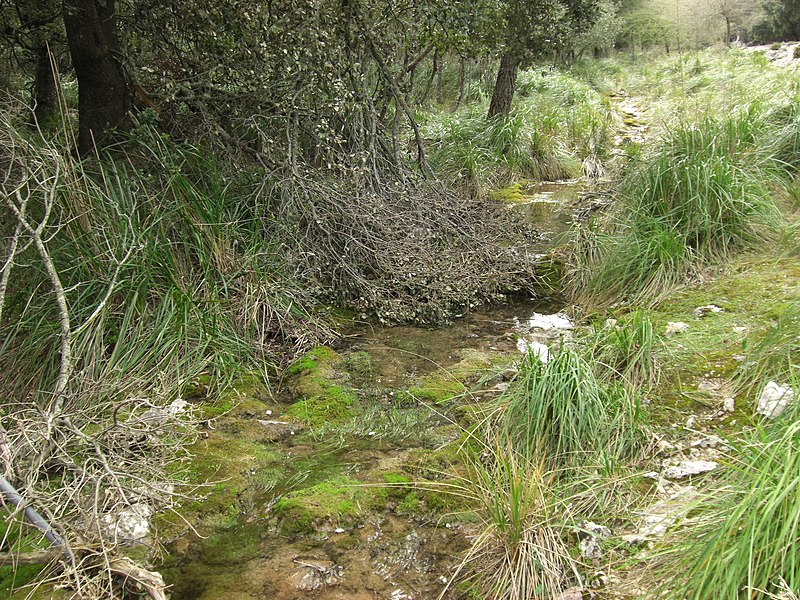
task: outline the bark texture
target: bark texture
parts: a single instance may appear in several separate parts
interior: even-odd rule
[[[112,130],[117,129],[125,130],[129,125],[129,113],[132,99],[131,84],[121,63],[121,52],[116,27],[116,13],[114,0],[64,0],[62,4],[69,47],[79,86],[79,122],[78,153],[84,156],[95,148],[102,148],[113,141]]]
[[[515,91],[519,62],[515,56],[510,52],[505,52],[501,58],[500,64],[488,113],[488,119],[500,114],[507,115],[510,111]]]

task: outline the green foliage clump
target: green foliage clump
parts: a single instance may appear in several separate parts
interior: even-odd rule
[[[605,385],[597,379],[591,365],[574,350],[561,348],[545,365],[536,356],[528,355],[523,362],[518,375],[501,397],[501,403],[506,406],[503,429],[513,448],[524,455],[534,457],[540,456],[560,467],[568,466],[576,468],[587,465],[597,465],[631,456],[643,443],[645,438],[638,400],[622,387],[614,385]]]
[[[582,173],[582,162],[588,159],[599,161],[605,159],[610,143],[611,112],[609,104],[592,87],[567,74],[549,73],[544,77],[536,69],[521,73],[518,79],[518,101],[513,114],[486,120],[486,106],[469,106],[457,112],[430,115],[424,125],[427,137],[434,140],[431,146],[431,163],[438,172],[468,193],[477,194],[517,178],[545,181],[574,177]]]
[[[602,378],[618,378],[635,388],[639,384],[649,385],[655,383],[659,375],[659,368],[656,359],[656,348],[659,342],[658,338],[654,332],[652,321],[645,310],[636,310],[613,324],[608,323],[596,328],[588,340],[589,360],[595,365],[598,376]]]
[[[700,515],[692,523],[687,542],[683,544],[673,567],[675,572],[670,584],[681,590],[681,597],[697,600],[713,597],[726,598],[750,598],[767,594],[777,598],[783,589],[800,590],[800,550],[796,542],[800,529],[800,504],[796,501],[800,490],[800,423],[794,422],[789,425],[781,424],[752,432],[741,441],[733,444],[729,468],[720,481],[708,489],[696,512]]]
[[[655,295],[681,281],[695,269],[732,256],[735,252],[767,243],[782,226],[783,217],[774,193],[786,186],[785,163],[777,159],[772,146],[762,146],[775,130],[769,115],[754,105],[748,110],[722,118],[706,117],[694,124],[678,125],[672,129],[653,155],[629,171],[619,189],[619,207],[603,232],[585,232],[576,251],[575,262],[578,275],[571,286],[574,292],[596,300],[609,300],[627,295],[647,297]]]

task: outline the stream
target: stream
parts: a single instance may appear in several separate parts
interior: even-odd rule
[[[551,301],[519,299],[500,305],[481,307],[456,319],[451,325],[435,329],[411,326],[377,327],[362,326],[347,332],[336,351],[352,364],[356,357],[368,357],[369,369],[352,369],[346,383],[357,391],[366,415],[335,428],[296,430],[259,441],[264,452],[276,457],[281,466],[273,480],[264,484],[256,466],[249,468],[245,479],[260,482],[258,492],[238,492],[229,516],[216,524],[198,524],[198,532],[185,531],[166,544],[167,558],[160,569],[171,586],[172,600],[211,600],[257,598],[287,600],[302,598],[420,600],[439,597],[466,547],[474,528],[457,513],[433,505],[436,495],[382,488],[376,490],[386,496],[383,510],[360,510],[358,519],[331,519],[316,523],[311,535],[287,536],[287,524],[273,518],[271,509],[279,497],[304,490],[321,490],[332,477],[379,483],[366,491],[372,495],[384,477],[420,462],[420,456],[439,456],[458,439],[459,429],[438,409],[435,401],[401,402],[398,395],[452,375],[463,380],[465,393],[456,402],[471,405],[494,398],[506,386],[504,372],[525,350],[554,344],[565,331],[530,319],[533,315],[558,313],[559,305]],[[581,180],[529,185],[509,207],[547,232],[551,248],[568,230],[581,201]],[[244,415],[247,425],[226,426],[224,415],[212,436],[251,430],[251,423],[284,423],[281,413],[290,400],[281,397],[266,403],[273,408]],[[454,597],[462,592],[450,589],[444,597]]]

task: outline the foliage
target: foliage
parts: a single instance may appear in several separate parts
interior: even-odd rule
[[[800,563],[795,542],[800,521],[800,507],[796,501],[800,486],[800,423],[784,423],[753,431],[741,442],[734,443],[729,457],[730,467],[724,478],[707,491],[699,508],[700,515],[691,526],[690,541],[682,545],[672,583],[679,586],[681,597],[700,600],[707,597],[743,598],[761,594],[780,594],[782,587],[797,590],[800,585]]]
[[[521,72],[518,78],[518,101],[514,114],[486,121],[484,106],[470,106],[454,113],[432,114],[422,126],[431,150],[431,165],[438,174],[466,193],[479,195],[492,188],[515,179],[524,178],[540,181],[557,180],[580,175],[582,162],[601,163],[608,158],[612,120],[610,108],[600,94],[588,85],[566,73],[556,72],[542,74],[538,69]]]
[[[737,376],[737,388],[751,392],[758,384],[771,380],[779,380],[783,383],[800,370],[798,359],[800,355],[800,306],[793,302],[776,313],[774,324],[765,330],[748,335],[745,344],[746,356]]]
[[[786,184],[785,165],[765,143],[775,131],[771,114],[755,106],[722,118],[704,117],[696,123],[680,124],[671,129],[655,153],[629,170],[619,189],[620,207],[613,216],[606,231],[585,235],[575,257],[576,269],[587,273],[584,280],[577,279],[576,288],[582,288],[597,300],[617,298],[624,294],[652,296],[683,280],[692,270],[766,241],[781,226],[782,216],[773,192]]]
[[[520,372],[500,398],[501,405],[506,407],[503,419],[503,429],[512,448],[524,456],[544,456],[553,461],[553,466],[563,470],[595,467],[631,456],[644,441],[640,410],[638,400],[623,388],[598,381],[590,364],[573,350],[564,347],[545,364],[531,354],[527,355],[520,368]]]
[[[647,312],[642,310],[636,310],[618,320],[614,319],[596,328],[589,339],[587,348],[591,362],[596,365],[599,378],[617,378],[634,388],[640,385],[649,386],[657,382],[660,370],[656,357],[656,351],[661,342],[654,332],[652,322]]]
[[[522,454],[489,437],[485,442],[479,442],[482,451],[468,456],[466,474],[458,478],[449,492],[471,503],[481,529],[464,555],[450,583],[459,582],[484,597],[496,600],[512,600],[537,597],[555,597],[577,578],[577,565],[562,537],[563,518],[567,513],[567,502],[556,490],[554,473],[535,457]]]

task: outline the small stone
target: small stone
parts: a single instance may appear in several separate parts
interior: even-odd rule
[[[720,313],[725,310],[720,307],[712,304],[698,307],[692,313],[697,317],[702,317],[706,316],[710,314]]]
[[[552,314],[547,314],[533,313],[526,324],[528,328],[532,329],[557,330],[570,330],[574,328],[574,325],[567,315],[562,313]]]
[[[696,418],[693,414],[692,416],[688,417],[685,423],[685,427],[688,429],[693,429],[696,423]]]
[[[732,328],[733,332],[737,334],[743,334],[747,333],[748,329],[748,327],[744,326],[737,326]]]
[[[116,540],[122,542],[132,542],[141,541],[149,535],[150,531],[150,518],[152,515],[152,510],[149,505],[142,503],[135,503],[130,506],[118,511],[104,515],[102,519],[105,524],[110,535]]]
[[[546,345],[534,340],[527,340],[521,337],[517,341],[517,347],[520,352],[524,354],[528,353],[539,359],[544,365],[551,359],[551,353],[549,347]]]
[[[711,471],[719,465],[715,461],[696,460],[691,461],[683,461],[678,465],[669,467],[663,471],[662,475],[667,479],[676,480],[681,479]]]
[[[673,335],[677,333],[681,333],[685,332],[689,330],[689,325],[684,322],[668,322],[665,331],[665,335],[669,336]]]
[[[619,320],[611,318],[609,318],[605,320],[603,329],[608,330],[615,328]]]
[[[794,399],[794,390],[788,385],[780,385],[773,381],[769,381],[759,397],[756,413],[768,418],[774,418],[780,416]]]
[[[728,397],[723,399],[722,410],[725,412],[732,413],[735,409],[735,401],[733,397]]]

